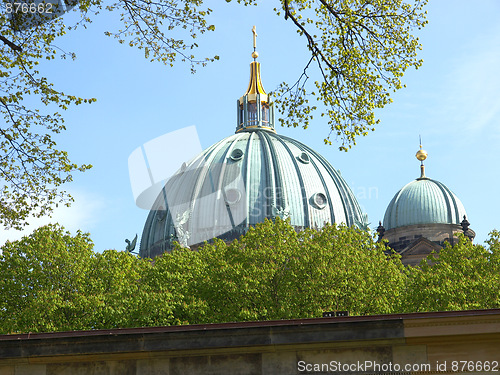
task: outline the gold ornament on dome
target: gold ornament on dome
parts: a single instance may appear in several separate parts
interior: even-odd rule
[[[425,161],[428,155],[426,151],[421,148],[416,154],[416,158],[420,161]]]
[[[424,163],[423,163],[426,159],[428,155],[426,151],[422,149],[422,145],[421,138],[420,136],[420,148],[418,152],[417,150],[416,157],[421,163],[420,170],[421,168],[421,175],[419,179],[427,179],[427,177],[425,175],[425,167]]]

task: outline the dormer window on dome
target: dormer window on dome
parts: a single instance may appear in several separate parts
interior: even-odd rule
[[[260,64],[256,60],[258,54],[256,51],[256,31],[254,26],[252,30],[254,37],[254,52],[251,54],[254,60],[250,65],[250,82],[245,94],[237,101],[237,123],[236,132],[248,130],[248,131],[261,129],[266,130],[275,131],[274,126],[274,109],[273,104],[270,100],[264,89],[261,81],[260,68]]]

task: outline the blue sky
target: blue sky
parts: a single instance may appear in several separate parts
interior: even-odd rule
[[[281,81],[292,81],[298,77],[308,59],[305,41],[296,34],[292,25],[273,13],[271,0],[258,7],[245,7],[220,1],[206,1],[214,10],[209,21],[216,25],[216,31],[199,37],[199,56],[219,54],[220,60],[191,74],[187,64],[179,62],[173,67],[149,62],[140,51],[118,43],[102,34],[117,25],[116,16],[103,11],[88,28],[71,32],[57,43],[64,49],[77,52],[77,61],[55,61],[43,64],[41,70],[62,91],[80,96],[98,98],[96,103],[70,108],[65,114],[67,131],[56,138],[61,149],[67,150],[73,162],[94,164],[93,170],[75,175],[74,181],[65,187],[77,199],[71,208],[58,208],[52,219],[32,220],[32,225],[23,231],[0,231],[0,244],[28,234],[36,227],[50,221],[58,222],[73,232],[79,229],[90,233],[97,250],[125,248],[125,239],[141,234],[148,212],[135,206],[128,173],[128,158],[134,149],[163,134],[194,125],[204,148],[235,132],[235,102],[247,88],[252,48],[251,26],[257,25],[259,58],[264,86],[267,91],[273,91]],[[429,24],[417,34],[424,47],[420,54],[425,63],[419,70],[409,69],[403,80],[407,87],[393,94],[394,103],[377,112],[381,122],[375,131],[360,139],[355,147],[346,153],[322,142],[329,132],[327,121],[317,116],[308,130],[277,128],[278,133],[296,138],[324,155],[334,167],[340,169],[375,229],[382,218],[389,201],[402,186],[419,176],[419,163],[415,158],[420,134],[429,156],[426,162],[426,176],[443,182],[459,197],[466,209],[471,226],[477,233],[477,242],[482,243],[493,228],[500,229],[499,169],[500,127],[500,25],[497,20],[500,9],[500,2],[493,0],[468,1],[442,0],[431,2],[427,8]]]

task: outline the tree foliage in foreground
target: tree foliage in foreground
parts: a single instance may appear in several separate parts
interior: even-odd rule
[[[409,67],[419,68],[423,61],[417,57],[417,52],[421,47],[417,38],[412,35],[413,30],[420,29],[427,23],[424,8],[428,0],[359,1],[355,0],[280,0],[280,7],[276,8],[277,13],[294,24],[299,35],[303,37],[310,54],[310,58],[298,79],[294,84],[283,82],[276,91],[279,111],[284,115],[280,120],[282,125],[295,127],[300,125],[307,129],[318,106],[310,102],[311,97],[318,103],[321,116],[326,118],[330,129],[329,135],[324,139],[326,144],[332,144],[331,135],[340,143],[339,148],[345,151],[355,145],[357,137],[367,135],[379,122],[375,115],[375,109],[383,108],[392,101],[390,94],[403,87],[401,79]]]
[[[75,59],[75,52],[61,50],[57,44],[60,37],[86,25],[100,12],[106,10],[119,19],[119,28],[106,31],[106,35],[142,51],[146,59],[170,66],[179,60],[187,62],[194,73],[196,67],[218,59],[217,52],[208,57],[195,56],[199,35],[216,29],[208,20],[212,10],[204,5],[203,0],[163,0],[154,2],[146,0],[84,1],[68,0],[65,4],[74,5],[71,11],[77,13],[79,22],[67,26],[62,16],[26,27],[26,19],[10,17],[6,7],[13,5],[10,1],[0,2],[0,111],[4,121],[0,126],[0,226],[21,228],[30,216],[49,215],[57,203],[70,204],[72,197],[61,189],[64,184],[71,181],[75,172],[87,170],[91,165],[73,163],[66,152],[58,149],[53,137],[66,129],[61,112],[75,105],[94,102],[96,98],[82,98],[72,93],[66,93],[54,86],[39,66],[57,58]],[[284,82],[275,90],[277,107],[282,115],[281,125],[308,127],[316,109],[328,119],[329,133],[324,142],[331,143],[330,134],[338,138],[341,150],[346,150],[376,125],[374,110],[391,102],[390,93],[402,87],[401,78],[408,67],[419,67],[422,62],[416,55],[420,47],[418,40],[411,32],[427,24],[423,8],[428,0],[359,1],[355,0],[262,0],[234,0],[243,5],[274,6],[277,14],[285,22],[293,23],[310,54],[310,59],[297,67],[297,82]],[[309,102],[312,97],[317,99],[319,107]]]
[[[460,235],[459,243],[453,247],[448,245],[439,252],[439,256],[431,255],[421,263],[420,267],[408,268],[407,290],[403,309],[408,312],[429,311],[439,311],[493,308],[500,308],[500,234],[497,230],[490,232],[490,237],[487,243],[488,247],[472,244],[470,240],[464,236]]]
[[[227,244],[219,240],[193,251],[181,247],[152,260],[113,250],[95,253],[89,235],[78,232],[74,237],[60,227],[51,225],[36,230],[33,234],[18,241],[6,243],[0,250],[0,333],[31,332],[115,328],[243,321],[321,317],[324,311],[348,310],[351,315],[494,308],[500,307],[500,233],[492,232],[488,249],[463,237],[456,246],[443,248],[438,259],[432,255],[417,268],[405,268],[397,255],[387,256],[385,246],[374,242],[370,233],[343,226],[327,226],[318,231],[310,229],[298,232],[287,222],[278,219],[258,225],[237,241]]]
[[[401,263],[397,257],[387,257],[384,253],[385,248],[375,244],[370,234],[343,226],[326,226],[320,230],[307,229],[297,233],[288,222],[277,219],[274,223],[269,221],[252,229],[239,240],[228,245],[221,241],[206,245],[198,252],[203,262],[202,283],[196,286],[202,300],[208,303],[204,321],[228,321],[264,320],[320,317],[323,311],[348,310],[354,315],[393,312],[403,280]],[[396,291],[389,289],[386,285],[397,285]]]
[[[56,58],[76,59],[75,52],[61,50],[57,44],[59,38],[77,28],[85,27],[100,11],[107,10],[119,16],[121,29],[107,31],[106,35],[143,50],[146,58],[170,65],[178,59],[189,61],[193,70],[196,65],[213,61],[216,57],[197,60],[192,51],[197,45],[195,41],[197,35],[213,28],[205,19],[211,10],[201,7],[203,1],[181,0],[164,0],[157,2],[142,0],[119,0],[115,2],[104,2],[100,0],[80,1],[69,0],[65,4],[76,4],[70,12],[78,13],[79,21],[73,25],[67,25],[63,17],[54,18],[47,22],[31,22],[32,27],[26,27],[27,17],[12,18],[12,4],[9,0],[0,2],[0,113],[4,119],[0,126],[0,226],[21,228],[30,216],[37,217],[51,213],[57,204],[70,204],[73,198],[61,189],[64,184],[71,181],[75,172],[88,170],[91,166],[86,164],[78,165],[70,161],[67,152],[58,149],[54,139],[55,135],[65,130],[66,126],[61,112],[75,105],[94,102],[96,98],[82,98],[73,94],[63,92],[52,84],[50,78],[45,76],[40,63],[48,64]]]

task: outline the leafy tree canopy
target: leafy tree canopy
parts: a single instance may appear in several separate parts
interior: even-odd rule
[[[446,246],[437,257],[430,255],[419,267],[405,268],[397,255],[388,255],[388,250],[383,244],[375,243],[370,233],[343,226],[326,226],[320,230],[307,229],[298,233],[288,222],[278,219],[257,225],[237,241],[227,244],[219,240],[193,251],[180,247],[153,260],[140,258],[125,252],[110,250],[97,254],[88,235],[78,232],[74,237],[59,226],[51,225],[37,229],[33,234],[18,241],[8,242],[0,249],[0,333],[9,333],[132,327],[261,320],[321,317],[324,311],[347,310],[352,315],[495,308],[500,307],[500,232],[492,232],[487,248],[473,244],[463,235],[454,247]]]
[[[194,55],[199,35],[216,28],[207,21],[212,10],[204,5],[203,0],[163,0],[156,2],[145,0],[120,0],[105,3],[100,0],[67,0],[65,8],[79,14],[81,20],[75,25],[66,25],[61,17],[43,19],[43,15],[34,19],[26,18],[26,13],[13,13],[11,1],[0,2],[0,110],[5,121],[0,126],[0,225],[20,228],[29,216],[49,215],[57,203],[70,204],[72,197],[61,189],[61,185],[72,180],[73,172],[87,170],[91,165],[71,163],[67,152],[57,149],[53,136],[66,128],[61,112],[73,105],[94,102],[95,98],[83,98],[58,90],[38,68],[40,61],[52,60],[58,57],[74,59],[75,53],[59,50],[56,39],[78,27],[84,27],[98,13],[105,10],[120,14],[121,26],[118,30],[110,30],[105,33],[119,42],[141,49],[147,59],[169,65],[179,60],[187,62],[194,73],[196,67],[218,59],[217,55],[201,58]],[[340,141],[340,149],[346,150],[355,144],[356,138],[367,134],[378,123],[373,110],[383,107],[391,101],[389,93],[402,87],[401,78],[408,67],[419,67],[422,62],[415,56],[420,46],[418,40],[410,33],[426,24],[424,8],[426,0],[359,1],[355,0],[274,0],[275,11],[286,22],[293,22],[312,56],[295,83],[282,83],[275,92],[282,125],[307,127],[318,107],[309,101],[313,98],[317,99],[321,116],[327,116],[332,135]],[[259,0],[234,0],[243,5],[256,5]],[[324,142],[331,143],[330,135]]]
[[[339,149],[346,151],[356,144],[357,137],[367,135],[379,121],[375,116],[374,110],[391,103],[390,93],[403,87],[401,79],[408,67],[420,67],[423,61],[417,58],[417,52],[421,47],[418,41],[411,33],[414,29],[420,29],[427,23],[424,8],[427,1],[404,1],[400,0],[378,1],[335,0],[282,0],[279,7],[274,9],[278,15],[283,15],[285,20],[291,20],[307,44],[311,57],[298,80],[292,84],[283,82],[277,90],[278,108],[283,116],[280,120],[281,124],[287,126],[302,126],[306,129],[318,107],[310,102],[310,98],[315,98],[321,107],[320,114],[328,119],[331,134],[324,140],[326,144],[332,144],[330,136],[333,135],[340,143]],[[309,76],[313,77],[314,82],[309,82]]]
[[[398,257],[387,257],[384,253],[385,247],[374,243],[370,233],[343,226],[326,226],[318,231],[309,228],[297,233],[288,222],[278,219],[274,222],[268,221],[252,229],[239,241],[235,241],[228,245],[221,241],[205,245],[198,253],[203,261],[202,284],[195,286],[201,298],[209,303],[206,321],[243,321],[319,317],[323,311],[346,310],[355,315],[393,312],[398,293],[404,283],[401,263]],[[395,289],[387,289],[386,285],[395,285]]]
[[[459,243],[451,248],[449,244],[439,252],[439,257],[434,254],[423,260],[420,267],[407,268],[407,289],[409,293],[404,293],[405,299],[402,309],[409,312],[428,311],[439,311],[496,308],[500,307],[500,232],[492,231],[487,242],[488,248],[478,245],[472,244],[470,240],[461,234]]]

